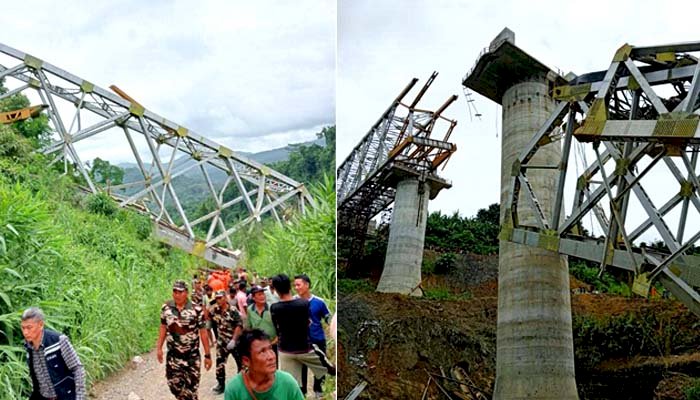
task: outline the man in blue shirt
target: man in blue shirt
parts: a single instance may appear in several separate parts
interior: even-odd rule
[[[309,338],[311,343],[316,346],[325,354],[326,352],[326,340],[325,335],[321,321],[324,320],[328,325],[330,317],[330,313],[325,302],[320,298],[312,294],[310,288],[311,283],[309,277],[305,274],[295,275],[294,286],[299,297],[309,301],[309,309],[311,322],[309,328]],[[322,386],[325,376],[320,378],[314,377],[314,384],[313,388],[317,398],[320,398],[322,391]],[[303,392],[305,392],[306,380],[306,368],[302,368],[302,372]]]

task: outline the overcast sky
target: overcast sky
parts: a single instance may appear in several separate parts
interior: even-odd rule
[[[284,2],[262,1],[120,1],[107,2],[85,1],[33,1],[30,5],[20,2],[4,2],[0,21],[3,33],[0,42],[40,58],[104,88],[114,83],[150,110],[236,150],[255,152],[313,139],[322,126],[333,124],[335,119],[335,55],[336,1],[304,1]],[[122,158],[127,152],[113,151],[114,157]]]
[[[475,63],[480,52],[505,26],[515,32],[516,45],[550,67],[577,74],[607,69],[616,50],[625,43],[640,46],[700,40],[697,24],[683,16],[697,16],[700,3],[689,1],[674,2],[670,7],[655,1],[576,2],[548,1],[425,1],[419,0],[391,1],[341,0],[338,4],[338,52],[337,109],[338,140],[337,155],[339,165],[411,78],[418,77],[420,86],[436,69],[440,74],[420,104],[434,108],[454,93],[461,97],[443,115],[459,121],[451,138],[459,148],[441,174],[452,181],[454,188],[442,192],[430,205],[430,209],[451,213],[457,209],[464,216],[476,215],[477,210],[499,201],[501,107],[476,93],[472,94],[476,108],[483,114],[481,120],[470,120],[461,85],[462,78]]]

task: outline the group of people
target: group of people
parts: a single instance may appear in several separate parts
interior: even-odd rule
[[[204,352],[205,369],[209,370],[212,365],[211,347],[216,347],[216,374],[217,384],[212,391],[224,394],[225,400],[303,399],[306,392],[306,369],[311,370],[314,376],[313,393],[316,398],[321,398],[323,381],[326,374],[335,375],[335,368],[326,356],[326,341],[322,322],[329,322],[330,314],[325,302],[311,293],[311,279],[306,275],[296,275],[292,281],[286,274],[280,274],[268,279],[257,279],[249,286],[245,271],[239,271],[238,279],[228,284],[228,289],[214,288],[195,277],[190,301],[187,283],[179,279],[173,286],[173,299],[165,303],[162,308],[160,332],[157,344],[158,360],[163,363],[163,344],[167,343],[166,375],[170,389],[177,399],[197,399],[200,376],[200,341]],[[234,358],[239,373],[226,385],[226,363],[230,355]],[[297,295],[292,296],[292,283]]]
[[[326,340],[322,322],[329,323],[330,313],[324,301],[311,293],[311,279],[306,275],[296,275],[292,281],[285,273],[249,285],[244,271],[229,286],[229,290],[219,288],[215,291],[195,277],[191,295],[186,281],[178,280],[173,283],[172,298],[161,307],[159,332],[156,348],[158,362],[166,364],[166,378],[171,393],[179,400],[197,400],[201,367],[200,346],[204,353],[204,368],[209,371],[212,366],[212,348],[216,349],[216,373],[217,385],[212,390],[219,394],[224,393],[224,400],[286,400],[302,400],[306,393],[307,369],[313,373],[313,395],[321,399],[323,378],[328,374],[335,376],[335,368],[326,356]],[[67,337],[44,327],[44,314],[40,309],[33,307],[22,313],[21,324],[33,388],[30,400],[85,400],[85,371],[76,353]],[[230,355],[235,359],[238,374],[226,384],[226,363]],[[163,344],[168,348],[164,356]],[[292,295],[292,284],[297,294]]]

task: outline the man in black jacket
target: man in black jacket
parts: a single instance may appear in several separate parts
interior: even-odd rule
[[[44,327],[44,313],[38,308],[32,307],[24,311],[21,320],[21,328],[25,341],[25,349],[33,388],[30,400],[82,400],[86,399],[85,382],[85,372],[77,354],[66,336]]]

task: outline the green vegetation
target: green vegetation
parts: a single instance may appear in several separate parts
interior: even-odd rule
[[[174,279],[186,277],[194,267],[194,260],[182,252],[167,248],[150,238],[151,224],[148,218],[123,210],[118,210],[106,195],[81,197],[76,190],[72,175],[62,176],[47,167],[48,161],[44,156],[30,152],[40,143],[47,128],[45,116],[0,127],[0,282],[0,400],[28,399],[29,376],[26,366],[20,323],[21,312],[29,306],[41,306],[47,314],[47,325],[68,335],[85,365],[89,382],[99,379],[123,366],[131,356],[151,349],[157,336],[159,307],[170,295],[170,285]],[[26,104],[12,97],[0,107],[7,110],[7,103]]]
[[[375,288],[373,284],[369,280],[363,279],[338,279],[338,293],[346,294],[355,293],[370,293],[374,292]]]
[[[688,400],[700,400],[700,380],[695,380],[693,385],[689,387],[684,390],[685,399]]]
[[[475,217],[461,217],[457,211],[450,216],[444,215],[439,211],[431,213],[428,217],[426,229],[425,246],[437,248],[443,251],[456,252],[468,252],[476,254],[492,254],[498,252],[499,214],[499,204],[492,204],[486,209],[480,209]]]
[[[602,293],[616,294],[628,297],[632,297],[632,292],[630,286],[614,276],[607,270],[599,277],[600,268],[589,263],[579,259],[570,258],[570,273],[579,280],[593,286],[594,289]]]
[[[601,360],[630,357],[628,355],[651,356],[665,356],[673,354],[680,354],[690,349],[695,349],[699,345],[698,338],[694,329],[689,329],[696,321],[695,316],[681,311],[670,311],[659,308],[651,308],[641,311],[628,310],[614,315],[600,316],[593,314],[574,314],[573,321],[574,347],[577,365],[584,369],[593,369]]]
[[[284,225],[270,224],[264,228],[262,235],[250,235],[247,241],[246,251],[248,258],[245,262],[253,270],[264,276],[269,276],[283,272],[292,277],[297,274],[305,273],[312,279],[312,291],[324,299],[335,299],[335,195],[334,180],[332,176],[326,176],[323,181],[311,186],[310,192],[317,206],[303,215],[295,215]]]
[[[317,138],[325,138],[326,145],[324,147],[316,145],[306,146],[299,146],[289,156],[288,160],[270,164],[270,167],[300,182],[307,183],[311,183],[322,182],[324,176],[335,176],[335,140],[336,131],[335,126],[323,127],[322,131],[317,133]]]

